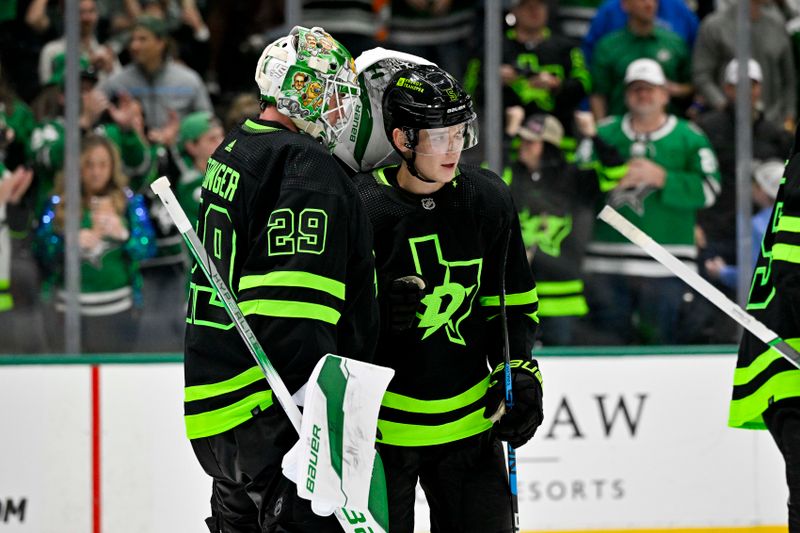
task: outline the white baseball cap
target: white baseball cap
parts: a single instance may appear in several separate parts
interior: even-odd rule
[[[775,199],[784,173],[785,165],[783,161],[775,159],[771,159],[759,164],[755,167],[753,174],[754,179],[762,189],[770,198]]]
[[[636,81],[642,81],[657,86],[665,86],[667,81],[662,68],[659,63],[652,59],[642,58],[634,61],[629,64],[626,70],[624,80],[626,85]]]
[[[734,59],[727,64],[725,69],[724,76],[725,83],[735,85],[738,81],[738,61]],[[751,81],[762,82],[763,78],[762,70],[758,62],[751,58],[748,62],[748,76]]]

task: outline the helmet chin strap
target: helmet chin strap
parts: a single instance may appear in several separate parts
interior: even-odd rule
[[[410,174],[419,180],[425,183],[436,183],[435,180],[432,180],[420,174],[414,163],[416,156],[416,152],[412,150],[410,158],[407,159],[403,157]]]
[[[408,159],[401,150],[392,141],[392,146],[406,164],[410,174],[419,180],[425,183],[436,183],[436,181],[421,175],[415,165],[416,154],[415,147],[417,143],[417,134],[410,131],[404,131],[407,142],[405,143],[405,147],[411,150],[411,155]]]

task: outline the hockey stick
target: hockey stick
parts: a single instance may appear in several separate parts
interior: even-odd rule
[[[611,207],[607,205],[599,213],[598,218],[606,222],[635,244],[641,248],[710,302],[737,322],[755,336],[780,354],[795,366],[800,368],[800,354],[773,331],[724,295],[724,294],[709,282],[693,271]]]
[[[502,332],[504,345],[503,349],[505,366],[504,371],[505,393],[505,402],[506,410],[510,411],[514,406],[510,357],[510,347],[505,300],[505,277],[507,257],[511,234],[509,230],[505,243],[502,267],[500,275],[500,289],[499,300]],[[507,441],[507,458],[510,490],[511,494],[512,512],[513,532],[518,533],[519,529],[519,512],[516,464],[516,452],[513,446]]]
[[[217,270],[170,187],[169,180],[165,177],[161,177],[151,184],[151,188],[161,200],[199,266],[221,299],[228,314],[234,322],[236,328],[264,375],[275,397],[286,413],[295,430],[300,436],[302,415],[286,386],[268,358],[260,343],[249,325],[224,280]],[[382,527],[369,511],[363,512],[344,509],[338,509],[334,514],[345,532],[382,531],[387,528]],[[380,460],[376,455],[376,463]]]

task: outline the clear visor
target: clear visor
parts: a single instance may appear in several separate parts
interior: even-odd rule
[[[335,141],[349,124],[352,118],[354,109],[358,99],[360,90],[358,86],[349,83],[338,81],[328,81],[323,99],[323,107],[320,119],[323,125],[324,129],[328,132],[330,141]]]
[[[474,146],[478,143],[478,135],[477,124],[475,120],[471,120],[467,122],[443,128],[423,129],[419,130],[419,137],[418,142],[414,149],[417,154],[424,155],[440,155],[460,152]]]

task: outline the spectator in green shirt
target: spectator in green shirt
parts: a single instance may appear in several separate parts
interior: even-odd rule
[[[592,59],[591,69],[593,84],[593,93],[590,99],[592,111],[598,119],[611,115],[619,115],[625,112],[624,90],[625,92],[624,75],[629,64],[638,59],[645,58],[653,59],[661,65],[667,80],[666,88],[673,105],[676,100],[688,99],[693,91],[690,81],[691,76],[690,51],[682,38],[673,32],[655,26],[658,0],[622,0],[622,8],[628,15],[628,24],[626,28],[612,33],[601,39],[595,49]],[[670,110],[675,111],[674,104]]]

